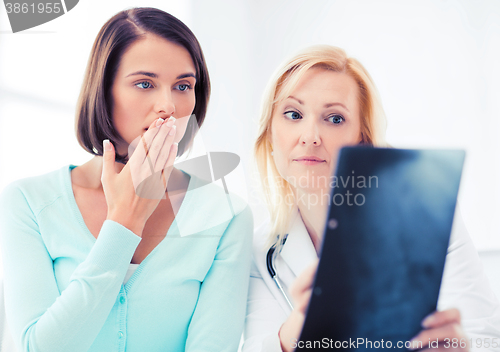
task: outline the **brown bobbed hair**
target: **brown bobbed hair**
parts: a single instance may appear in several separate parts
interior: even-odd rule
[[[148,33],[156,35],[185,48],[190,54],[196,69],[196,84],[194,89],[196,98],[196,102],[193,113],[197,119],[191,118],[183,138],[179,143],[178,150],[178,155],[182,155],[191,145],[193,138],[205,119],[210,93],[210,80],[203,53],[199,43],[192,31],[183,23],[175,17],[161,10],[153,8],[134,8],[127,10],[121,11],[105,23],[98,34],[91,51],[76,109],[76,131],[78,142],[85,150],[94,155],[103,155],[103,140],[108,139],[115,145],[124,141],[114,128],[112,121],[112,101],[111,90],[122,56],[131,44],[145,37]],[[128,160],[128,155],[116,155],[116,161],[124,163]]]

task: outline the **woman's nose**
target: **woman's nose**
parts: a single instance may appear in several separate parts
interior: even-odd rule
[[[174,115],[175,113],[175,105],[171,95],[170,92],[163,92],[159,94],[159,95],[154,107],[155,112],[158,116],[159,117],[163,118],[167,118]]]
[[[311,121],[303,125],[303,130],[300,141],[302,145],[306,145],[304,146],[310,145],[319,146],[321,143],[320,130],[318,125],[316,121]]]

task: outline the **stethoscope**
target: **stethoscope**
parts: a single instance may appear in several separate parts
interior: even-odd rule
[[[293,311],[293,306],[290,300],[283,287],[282,283],[277,274],[273,263],[275,255],[275,251],[277,244],[276,242],[268,251],[267,253],[266,260],[267,269],[270,275],[283,295],[288,304]],[[284,244],[286,240],[286,235],[283,240],[283,244]]]

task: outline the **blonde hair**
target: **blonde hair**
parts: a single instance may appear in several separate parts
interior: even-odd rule
[[[347,74],[354,79],[359,88],[359,99],[361,122],[361,143],[376,146],[386,146],[385,139],[386,120],[378,92],[371,77],[364,67],[356,59],[348,57],[343,49],[327,45],[308,47],[280,66],[268,83],[263,98],[262,110],[260,115],[258,135],[254,147],[254,154],[266,200],[272,221],[271,231],[267,243],[268,248],[274,245],[280,250],[291,223],[291,217],[297,205],[293,191],[289,183],[279,174],[271,154],[272,148],[270,141],[271,123],[275,105],[289,96],[291,92],[306,72],[313,67]]]

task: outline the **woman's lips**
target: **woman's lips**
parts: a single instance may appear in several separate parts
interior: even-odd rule
[[[322,163],[326,163],[326,160],[324,160],[314,156],[306,156],[298,158],[292,160],[295,161],[301,164],[306,165],[317,165]]]

